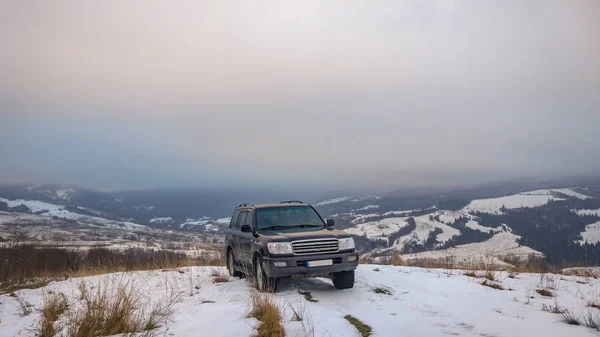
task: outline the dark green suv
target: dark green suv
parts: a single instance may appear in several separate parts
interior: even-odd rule
[[[226,237],[226,248],[227,264],[230,275],[237,276],[244,274],[254,280],[259,291],[276,292],[277,279],[289,277],[331,277],[334,285],[337,289],[353,288],[354,283],[354,271],[358,265],[358,257],[352,237],[343,231],[333,229],[334,223],[332,219],[325,221],[311,205],[296,201],[285,201],[278,204],[266,204],[262,205],[242,204],[235,208]]]

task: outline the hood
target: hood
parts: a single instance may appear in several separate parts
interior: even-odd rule
[[[260,232],[259,235],[269,237],[275,241],[291,241],[302,240],[315,239],[334,238],[338,238],[350,237],[350,235],[343,231],[334,229],[334,230],[323,229],[315,231],[314,230],[308,231],[299,231],[299,228],[294,228],[290,230],[276,230]]]

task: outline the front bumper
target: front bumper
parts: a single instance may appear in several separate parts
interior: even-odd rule
[[[354,252],[348,253],[325,254],[302,256],[280,257],[275,257],[263,258],[264,263],[263,267],[268,277],[281,277],[302,276],[306,277],[313,276],[324,276],[332,273],[344,271],[351,271],[357,268],[359,261],[358,253]],[[308,267],[306,262],[310,261],[329,260],[333,260],[333,264],[328,266]],[[280,263],[285,261],[286,267],[275,267],[276,262]],[[348,257],[356,257],[353,262],[348,261]]]

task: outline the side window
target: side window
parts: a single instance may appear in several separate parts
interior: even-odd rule
[[[242,212],[240,216],[236,228],[239,229],[240,229],[241,225],[245,223],[248,212]]]
[[[253,214],[252,212],[248,212],[244,224],[249,225],[252,229],[253,225]]]
[[[235,229],[237,226],[237,224],[240,212],[239,210],[236,210],[233,215],[230,222],[229,228],[231,229]]]

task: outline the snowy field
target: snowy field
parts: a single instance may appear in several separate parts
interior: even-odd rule
[[[544,311],[543,307],[557,306],[567,309],[576,315],[598,314],[600,310],[586,307],[589,301],[598,301],[599,280],[571,276],[547,275],[543,278],[538,274],[518,274],[514,279],[503,273],[497,273],[498,282],[507,290],[498,290],[480,285],[484,279],[468,277],[457,271],[369,265],[362,265],[358,268],[355,288],[341,291],[335,289],[328,279],[308,279],[282,282],[279,293],[271,296],[283,312],[286,336],[295,337],[311,336],[360,337],[356,329],[343,318],[350,314],[373,328],[373,336],[472,336],[517,337],[521,336],[568,337],[598,336],[593,330],[582,326],[571,326],[562,322],[559,315]],[[35,310],[28,316],[20,317],[16,298],[0,294],[0,336],[35,336],[34,327],[39,317],[44,292],[65,293],[72,308],[76,308],[80,299],[79,286],[82,281],[87,283],[89,290],[107,281],[133,282],[141,294],[153,303],[166,302],[176,296],[173,319],[156,331],[156,336],[208,336],[213,337],[252,336],[258,323],[254,318],[248,318],[250,288],[246,280],[231,278],[225,283],[213,283],[210,274],[213,267],[195,267],[172,271],[153,271],[99,276],[55,282],[41,289],[17,291],[17,295],[34,306]],[[543,288],[552,289],[553,297],[544,297],[535,291]],[[303,322],[293,321],[293,308],[302,314]],[[316,302],[308,302],[298,291],[309,292]]]

